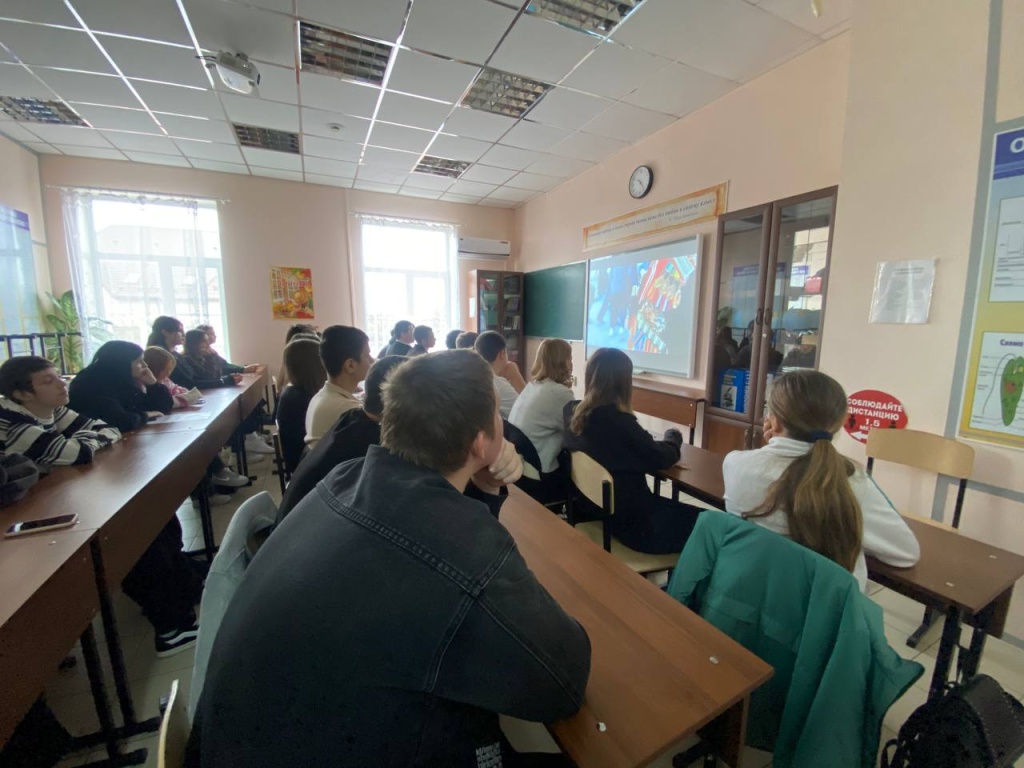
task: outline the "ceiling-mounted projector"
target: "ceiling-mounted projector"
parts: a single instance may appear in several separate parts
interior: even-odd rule
[[[244,53],[232,53],[223,51],[214,56],[210,55],[198,57],[205,61],[208,68],[215,69],[224,85],[231,90],[244,94],[253,94],[260,81],[260,75],[258,70]]]

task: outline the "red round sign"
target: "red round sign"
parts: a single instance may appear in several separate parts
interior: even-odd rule
[[[876,390],[861,390],[848,396],[848,416],[844,428],[852,438],[866,444],[868,433],[871,429],[882,428],[902,429],[907,426],[908,418],[901,402],[890,394]]]

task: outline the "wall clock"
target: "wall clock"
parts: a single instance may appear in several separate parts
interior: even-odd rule
[[[633,198],[640,199],[647,195],[651,188],[653,183],[653,171],[649,166],[641,165],[636,168],[630,176],[628,188],[630,194]]]

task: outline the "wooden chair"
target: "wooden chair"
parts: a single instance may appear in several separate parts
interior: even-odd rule
[[[158,749],[158,768],[183,768],[185,761],[186,746],[188,742],[191,728],[183,695],[180,695],[178,680],[173,680],[167,705],[163,715],[159,732]]]
[[[614,512],[614,480],[608,471],[587,454],[579,451],[572,451],[571,455],[571,480],[576,489],[585,497],[600,508],[602,515],[601,520],[576,524],[576,528],[597,544],[638,573],[642,574],[673,569],[679,558],[679,553],[669,554],[649,554],[636,551],[623,544],[611,535],[609,524]]]
[[[954,530],[959,528],[964,498],[968,479],[973,472],[975,453],[973,448],[956,440],[931,433],[913,430],[881,429],[876,428],[869,432],[867,442],[867,473],[871,475],[876,458],[958,479],[958,489],[951,526],[926,516],[901,513],[929,524],[936,525]],[[907,639],[907,646],[916,649],[922,637],[938,616],[936,611],[926,608],[922,623]]]

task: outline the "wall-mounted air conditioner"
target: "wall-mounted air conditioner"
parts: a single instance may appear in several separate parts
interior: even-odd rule
[[[460,258],[474,259],[501,260],[507,259],[511,253],[511,245],[509,241],[480,238],[459,237],[458,254]]]

